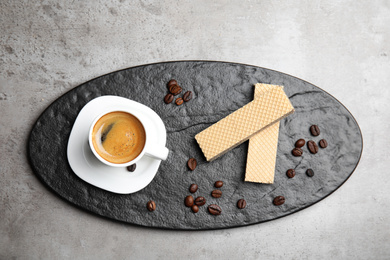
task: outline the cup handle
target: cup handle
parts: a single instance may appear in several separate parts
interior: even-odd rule
[[[145,151],[145,155],[146,155],[153,158],[162,160],[166,160],[168,156],[169,151],[166,147],[162,146],[157,147],[149,148],[149,149]]]

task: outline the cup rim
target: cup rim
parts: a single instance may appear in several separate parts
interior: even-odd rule
[[[125,109],[111,109],[100,114],[94,119],[90,127],[88,134],[88,139],[90,148],[92,152],[98,160],[105,164],[109,166],[116,167],[126,167],[136,163],[138,161],[143,157],[146,151],[146,149],[148,141],[148,136],[144,121],[140,118],[140,114],[136,111],[132,111]],[[132,160],[128,162],[122,163],[113,163],[106,160],[98,154],[93,144],[92,137],[93,129],[95,125],[98,121],[101,118],[105,115],[114,112],[124,112],[132,115],[138,119],[141,123],[144,129],[145,133],[145,143],[143,148],[141,152],[137,157]]]

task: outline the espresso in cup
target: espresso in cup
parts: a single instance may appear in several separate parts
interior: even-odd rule
[[[92,134],[92,141],[95,151],[105,160],[111,163],[117,164],[121,164],[129,162],[135,159],[143,151],[146,140],[146,135],[145,130],[141,122],[136,117],[129,113],[120,111],[114,111],[106,114],[99,119],[93,127]]]

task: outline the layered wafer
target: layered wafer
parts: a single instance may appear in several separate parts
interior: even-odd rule
[[[248,148],[246,169],[245,176],[245,181],[252,182],[272,184],[274,180],[275,167],[278,143],[279,129],[280,121],[279,121],[267,127],[250,138]],[[268,90],[277,87],[284,88],[281,86],[259,83],[255,85],[254,99],[261,95]]]
[[[244,142],[260,131],[294,112],[294,109],[282,88],[277,87],[275,88],[271,88],[263,93],[259,94],[256,99],[217,122],[196,135],[195,138],[208,162],[215,159]]]

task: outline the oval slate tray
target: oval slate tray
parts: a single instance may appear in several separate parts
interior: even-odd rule
[[[362,151],[362,137],[358,124],[348,110],[332,96],[312,84],[291,76],[264,68],[234,63],[203,61],[180,61],[145,65],[114,72],[94,79],[79,86],[60,97],[43,112],[32,129],[28,145],[28,154],[32,168],[41,181],[62,198],[88,211],[113,219],[143,226],[173,229],[193,230],[227,228],[264,222],[288,215],[310,206],[329,195],[342,185],[351,175],[359,162]],[[167,127],[167,147],[171,150],[168,159],[162,162],[154,180],[144,189],[136,193],[125,195],[115,194],[95,187],[78,178],[69,166],[66,155],[67,143],[72,126],[79,112],[88,101],[103,95],[115,95],[125,97],[147,105],[159,114]],[[281,121],[276,165],[275,182],[271,185],[244,182],[248,142],[244,143],[211,163],[206,161],[194,138],[195,134],[251,101],[253,97],[253,85],[258,82],[282,85],[296,110],[294,114]],[[166,83],[174,77],[185,91],[190,89],[194,94],[193,100],[180,106],[164,104],[163,99],[167,92]],[[330,145],[325,149],[321,149],[316,155],[310,154],[305,146],[303,156],[298,158],[291,156],[295,141],[300,138],[317,141],[324,137]],[[189,193],[188,189],[191,183],[198,183],[199,189],[193,196],[204,196],[208,202],[195,214],[184,205],[184,199]],[[216,199],[209,196],[216,180],[224,180],[223,197]],[[206,206],[213,203],[220,205],[223,211],[219,216],[209,215]],[[198,167],[192,172],[187,169],[186,162],[191,157],[198,159]],[[317,123],[321,129],[321,135],[317,137],[310,136],[309,126]],[[278,207],[272,204],[273,198],[280,195],[286,196],[286,203]],[[146,210],[146,202],[153,199],[158,207],[153,213]],[[247,207],[241,211],[235,205],[240,198],[247,200]],[[285,173],[288,168],[295,168],[297,175],[290,180]],[[315,170],[315,176],[310,178],[304,173],[307,168]]]

